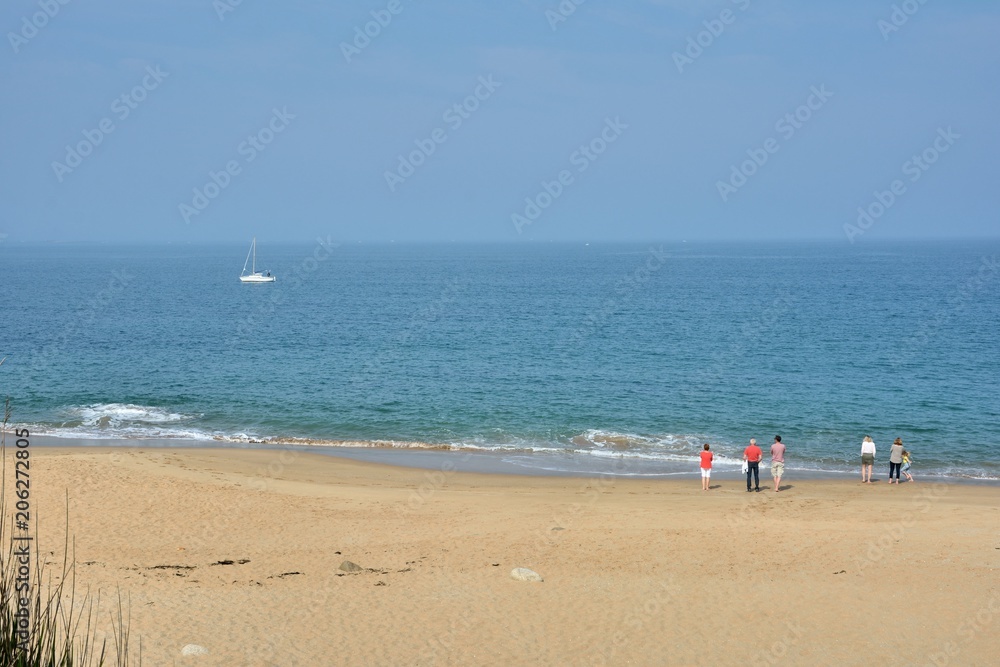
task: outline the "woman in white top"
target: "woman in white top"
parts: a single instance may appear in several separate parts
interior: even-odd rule
[[[871,483],[871,477],[874,461],[876,451],[875,444],[870,436],[866,435],[863,440],[861,449],[862,463],[862,479],[863,483]]]

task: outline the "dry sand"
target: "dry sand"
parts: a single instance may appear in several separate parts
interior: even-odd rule
[[[1000,651],[1000,488],[923,482],[893,486],[845,481],[801,481],[790,475],[782,492],[746,493],[740,479],[713,480],[713,490],[702,493],[699,478],[665,481],[521,477],[396,468],[292,451],[51,449],[32,448],[32,504],[41,517],[40,544],[55,573],[62,551],[66,493],[77,559],[77,589],[102,590],[102,625],[116,587],[130,596],[132,644],[141,635],[143,665],[861,665],[996,665]],[[509,575],[514,567],[530,567],[545,577],[542,583],[515,582]],[[208,655],[183,657],[180,650],[189,643],[206,647]],[[350,575],[338,568],[347,559],[366,569]]]

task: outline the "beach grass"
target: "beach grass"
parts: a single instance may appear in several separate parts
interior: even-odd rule
[[[117,593],[117,608],[110,614],[111,642],[99,629],[101,603],[99,591],[95,597],[88,592],[77,598],[75,553],[70,542],[68,507],[62,565],[55,582],[45,566],[38,543],[38,516],[27,522],[28,529],[15,531],[14,516],[8,516],[6,434],[11,415],[9,397],[5,402],[0,434],[0,542],[5,548],[0,549],[0,667],[89,667],[93,666],[141,664],[141,650],[135,661],[130,656],[128,605]]]

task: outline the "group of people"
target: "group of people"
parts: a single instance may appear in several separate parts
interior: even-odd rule
[[[889,462],[889,484],[893,483],[893,478],[898,485],[901,472],[909,482],[915,481],[909,471],[911,466],[911,454],[904,447],[901,439],[897,437],[890,449]],[[874,464],[876,451],[875,444],[870,436],[866,435],[863,440],[861,449],[862,465],[862,483],[871,483],[871,477]]]
[[[745,448],[743,456],[744,470],[747,476],[747,492],[760,492],[759,479],[759,467],[764,455],[762,450],[757,444],[755,439],[751,439],[749,446]],[[771,474],[774,481],[774,492],[778,492],[780,488],[780,483],[784,470],[784,464],[785,448],[780,435],[776,435],[770,448],[771,460]],[[702,490],[708,491],[714,454],[710,450],[710,445],[705,442],[701,456]],[[753,488],[751,488],[751,478],[753,482]]]
[[[911,482],[915,480],[909,471],[911,466],[911,454],[904,447],[900,438],[896,438],[890,450],[889,461],[889,485],[894,482],[899,485],[901,472]],[[757,444],[755,439],[751,439],[743,454],[743,469],[746,474],[747,492],[759,492],[759,467],[764,455],[762,450]],[[770,448],[771,460],[771,474],[774,481],[774,491],[778,493],[784,469],[785,446],[782,442],[780,435],[776,435]],[[876,452],[875,445],[871,437],[866,435],[863,441],[861,450],[862,462],[862,483],[870,483]],[[703,491],[708,491],[714,456],[706,442],[700,455],[700,466]]]

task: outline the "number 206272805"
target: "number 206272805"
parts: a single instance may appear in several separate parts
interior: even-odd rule
[[[29,434],[28,429],[18,429],[14,432],[17,436],[15,454],[15,495],[17,499],[15,506],[15,525],[25,531],[30,518],[30,480],[29,473],[30,469]]]

